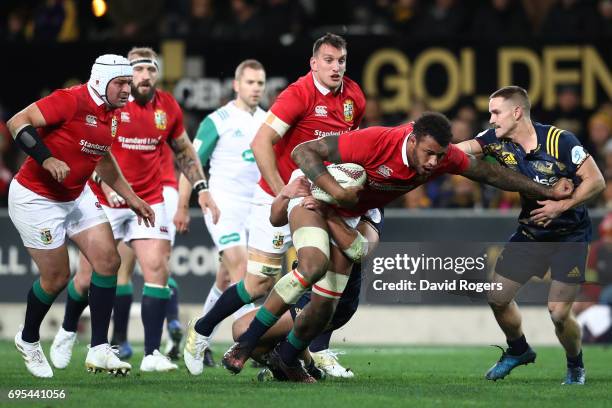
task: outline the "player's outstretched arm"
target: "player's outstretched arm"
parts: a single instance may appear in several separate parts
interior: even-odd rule
[[[327,170],[324,161],[339,163],[341,162],[338,146],[338,136],[328,136],[322,138],[303,143],[295,147],[291,155],[294,161],[311,181],[333,197],[340,206],[347,207],[353,207],[358,201],[357,193],[361,188],[352,188],[344,189],[331,175]]]
[[[580,167],[576,173],[581,182],[576,188],[571,196],[567,199],[559,201],[546,200],[537,202],[543,206],[532,211],[530,221],[537,223],[544,223],[544,227],[552,220],[564,212],[587,202],[599,195],[605,188],[605,180],[597,165],[592,157],[588,157]]]
[[[70,169],[66,163],[53,157],[50,151],[38,133],[36,129],[47,125],[46,121],[37,105],[33,103],[21,111],[16,114],[7,122],[7,126],[18,146],[50,173],[55,180],[60,183],[68,176]]]
[[[461,174],[464,176],[475,181],[486,183],[507,191],[514,191],[538,198],[543,198],[556,200],[560,200],[569,197],[573,190],[573,184],[568,179],[561,179],[558,183],[551,187],[540,184],[519,173],[501,166],[483,161],[470,156],[469,159],[469,167]]]
[[[170,144],[175,154],[175,158],[179,168],[192,185],[194,189],[198,192],[198,202],[201,208],[204,213],[210,211],[213,219],[213,223],[216,224],[220,216],[220,212],[208,189],[208,184],[203,172],[201,164],[197,154],[193,146],[186,133],[185,131],[177,139],[171,139]]]
[[[147,227],[151,227],[155,226],[155,214],[151,207],[144,201],[138,197],[124,177],[114,158],[110,152],[103,156],[96,166],[96,172],[100,179],[123,198],[128,206],[137,214],[139,223],[143,221]]]
[[[477,157],[475,158],[480,158],[483,154],[482,147],[478,141],[474,139],[470,139],[456,144],[454,145],[465,153]]]
[[[277,196],[285,185],[279,173],[274,152],[273,146],[280,140],[281,136],[271,127],[267,123],[262,123],[250,145],[258,167],[262,176]]]

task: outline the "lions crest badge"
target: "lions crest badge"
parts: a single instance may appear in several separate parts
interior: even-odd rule
[[[117,133],[118,120],[117,120],[116,116],[113,116],[111,122],[111,134],[112,138],[115,138]]]
[[[167,115],[165,111],[159,109],[154,112],[154,115],[155,125],[158,130],[166,130],[167,126]]]
[[[354,103],[352,99],[348,98],[343,102],[343,110],[344,120],[347,122],[352,122],[354,118]]]

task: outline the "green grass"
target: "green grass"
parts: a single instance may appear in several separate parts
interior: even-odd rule
[[[342,357],[342,362],[356,372],[356,378],[348,380],[332,379],[313,385],[268,382],[257,383],[255,369],[247,368],[239,376],[233,376],[221,368],[208,369],[199,377],[190,376],[181,363],[178,372],[158,374],[139,374],[140,354],[130,360],[135,370],[127,378],[115,378],[100,374],[87,374],[84,368],[85,346],[78,343],[72,363],[67,370],[55,370],[55,377],[49,380],[34,379],[26,370],[19,355],[11,342],[0,342],[0,406],[70,406],[81,407],[100,406],[113,408],[142,406],[151,407],[291,407],[403,407],[407,406],[428,407],[484,407],[503,406],[522,407],[526,406],[549,407],[579,406],[598,407],[610,406],[612,379],[612,349],[600,347],[585,347],[585,362],[587,369],[587,385],[568,387],[560,385],[565,372],[565,361],[560,347],[537,347],[537,364],[518,368],[505,380],[494,383],[483,379],[483,374],[500,355],[496,349],[488,347],[346,347],[347,354]],[[9,389],[64,389],[67,395],[64,400],[40,400],[8,401],[7,394]],[[218,345],[215,350],[218,357],[224,349]],[[48,351],[49,343],[43,348]]]

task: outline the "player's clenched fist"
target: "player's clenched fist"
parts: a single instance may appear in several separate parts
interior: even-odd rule
[[[64,181],[70,172],[70,169],[66,163],[53,157],[49,157],[43,162],[42,167],[49,172],[56,181],[60,183]]]

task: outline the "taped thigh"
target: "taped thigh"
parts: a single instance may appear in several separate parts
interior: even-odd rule
[[[313,247],[318,249],[329,259],[330,257],[329,236],[326,230],[318,227],[300,227],[292,234],[293,244],[298,253],[301,248],[308,247]]]
[[[281,273],[282,267],[282,257],[272,257],[260,254],[256,254],[249,252],[248,256],[247,265],[247,273],[261,277],[266,278],[273,277]]]

